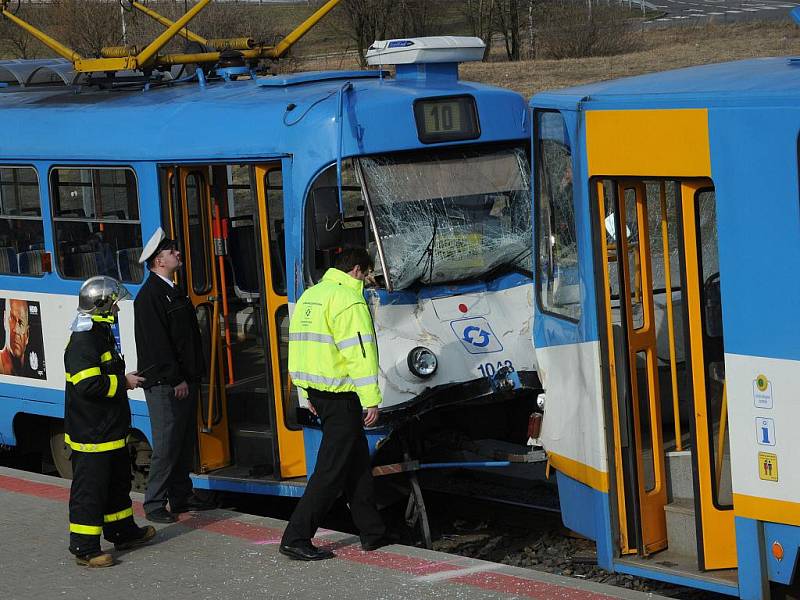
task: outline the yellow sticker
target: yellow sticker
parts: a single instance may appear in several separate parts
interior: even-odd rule
[[[759,374],[755,381],[757,389],[762,392],[766,391],[769,385],[769,381],[765,375]]]
[[[778,458],[776,454],[763,452],[758,452],[759,475],[760,479],[770,481],[778,482]]]

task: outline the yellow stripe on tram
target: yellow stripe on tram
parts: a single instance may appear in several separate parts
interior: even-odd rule
[[[609,492],[609,480],[608,473],[594,468],[588,465],[560,455],[552,453],[548,453],[549,462],[556,469],[566,475],[592,488],[605,493]]]

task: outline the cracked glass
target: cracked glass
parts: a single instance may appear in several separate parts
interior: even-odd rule
[[[378,234],[385,256],[389,279],[394,289],[408,288],[416,283],[433,284],[480,277],[504,269],[530,271],[532,246],[528,156],[522,147],[507,148],[459,149],[433,153],[368,157],[359,159]]]

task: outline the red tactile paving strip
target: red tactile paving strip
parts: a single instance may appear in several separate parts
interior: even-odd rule
[[[447,584],[460,584],[475,588],[541,600],[561,599],[566,600],[611,600],[613,596],[533,580],[496,572],[477,572],[445,579]],[[338,558],[353,562],[406,573],[417,577],[463,569],[464,565],[458,565],[380,551],[364,552],[354,545],[340,546],[340,542],[318,539],[316,544],[336,550]],[[283,531],[229,518],[217,519],[210,514],[181,515],[179,524],[191,528],[245,540],[257,544],[277,544]],[[7,491],[60,502],[68,502],[70,488],[0,475],[0,489]],[[134,509],[137,514],[144,514],[140,502],[134,502]]]

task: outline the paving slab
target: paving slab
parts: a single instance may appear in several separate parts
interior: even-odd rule
[[[524,599],[605,600],[616,597],[631,600],[656,599],[660,596],[401,545],[392,545],[373,552],[361,551],[357,537],[340,532],[322,531],[314,542],[337,552],[335,559],[311,563],[292,561],[276,552],[285,521],[220,510],[181,515],[177,524],[157,525],[158,533],[153,543],[130,552],[113,552],[119,564],[107,569],[88,569],[77,566],[67,550],[69,481],[0,467],[0,600],[62,599],[67,600],[194,600],[298,598],[304,600],[350,599],[354,600],[439,599],[467,600]],[[144,524],[140,494],[132,494],[139,525]],[[103,548],[113,549],[106,541]]]

